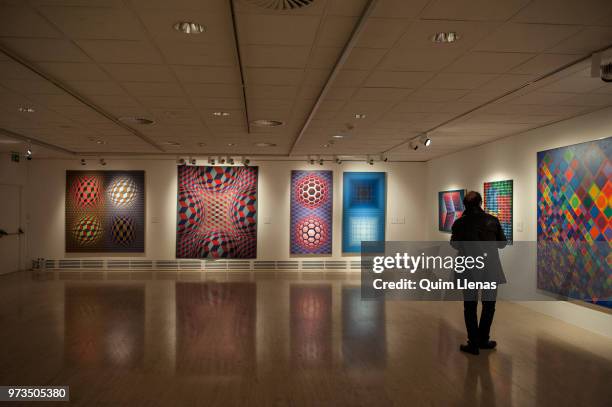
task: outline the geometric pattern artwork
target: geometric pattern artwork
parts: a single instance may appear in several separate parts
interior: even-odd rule
[[[333,199],[333,171],[315,171],[293,170],[291,174],[290,242],[291,254],[332,254],[332,221]]]
[[[343,177],[343,228],[342,249],[343,253],[361,253],[361,241],[385,241],[386,191],[386,172],[344,172]]]
[[[444,232],[451,233],[453,224],[455,220],[462,216],[464,209],[463,201],[465,194],[465,190],[449,190],[439,192],[439,231]]]
[[[257,245],[257,193],[258,167],[218,166],[189,166],[183,165],[178,167],[176,258],[255,258]]]
[[[505,235],[508,241],[512,243],[513,237],[513,180],[502,180],[504,181],[484,182],[484,211],[498,218]]]
[[[538,288],[574,298],[589,299],[593,302],[610,306],[610,298],[606,298],[612,290],[612,274],[610,248],[612,244],[612,138],[599,140],[538,152],[537,159],[537,237],[538,241],[537,274]],[[552,246],[555,250],[543,250]],[[544,245],[551,242],[557,245]]]
[[[144,229],[145,225],[144,214],[144,171],[66,171],[65,238],[66,252],[144,252]]]

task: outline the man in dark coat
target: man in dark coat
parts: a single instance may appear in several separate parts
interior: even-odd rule
[[[482,197],[478,192],[470,191],[464,198],[465,209],[463,215],[455,221],[452,227],[451,245],[463,256],[485,256],[485,266],[483,270],[474,270],[468,271],[457,277],[473,282],[494,282],[502,285],[506,280],[499,257],[498,249],[506,246],[507,240],[499,221],[496,217],[486,213],[481,207],[482,203]],[[460,350],[471,354],[478,355],[480,349],[494,349],[497,343],[489,339],[490,329],[494,318],[497,288],[481,290],[482,310],[479,322],[477,312],[478,297],[479,289],[467,289],[463,290],[464,300],[464,316],[468,337],[468,344],[460,346]]]

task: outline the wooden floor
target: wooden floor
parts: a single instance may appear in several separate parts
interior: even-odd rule
[[[612,406],[612,341],[512,303],[499,303],[492,333],[500,348],[475,357],[460,353],[457,346],[465,339],[461,303],[395,302],[360,301],[358,282],[269,280],[253,282],[103,281],[67,281],[39,279],[28,273],[0,276],[0,385],[70,385],[72,406],[530,406]]]

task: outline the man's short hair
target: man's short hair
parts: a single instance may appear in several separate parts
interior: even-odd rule
[[[469,191],[465,196],[463,200],[463,202],[466,208],[470,208],[479,207],[482,203],[482,197],[480,193],[475,191]]]

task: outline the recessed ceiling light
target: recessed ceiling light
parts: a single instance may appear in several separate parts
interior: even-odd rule
[[[174,24],[173,28],[177,31],[187,34],[199,34],[205,32],[206,27],[200,24],[193,22],[182,21]]]
[[[101,145],[105,145],[106,143],[106,141],[102,140],[98,140],[97,139],[96,144]]]
[[[176,142],[172,141],[166,141],[161,143],[164,145],[171,146],[181,146],[181,143]]]
[[[354,115],[356,119],[364,119],[366,118],[366,114],[361,114],[359,113]]]
[[[431,41],[435,43],[452,43],[460,39],[460,36],[455,32],[439,32],[437,33],[436,33],[430,37]]]
[[[35,111],[36,110],[32,107],[28,106],[19,106],[18,111],[24,113],[34,113]]]
[[[142,125],[150,125],[155,123],[155,121],[154,120],[142,117],[126,116],[128,117],[120,117],[119,120],[125,123],[135,124]]]
[[[229,147],[233,147],[238,145],[235,143],[227,143],[228,148]]]
[[[330,146],[330,144],[324,144],[320,146],[324,148],[329,148]]]
[[[254,144],[257,147],[274,147],[278,145],[274,143],[264,142],[259,142]]]
[[[213,112],[213,116],[220,117],[229,117],[230,115],[230,113],[229,112],[221,111],[215,111],[217,112]]]
[[[200,142],[196,144],[200,147],[205,147],[206,145],[206,143],[202,142]]]
[[[342,139],[346,136],[343,134],[336,134],[332,136],[334,139]]]
[[[277,120],[259,119],[251,122],[252,125],[262,127],[274,127],[281,126],[285,123]]]

